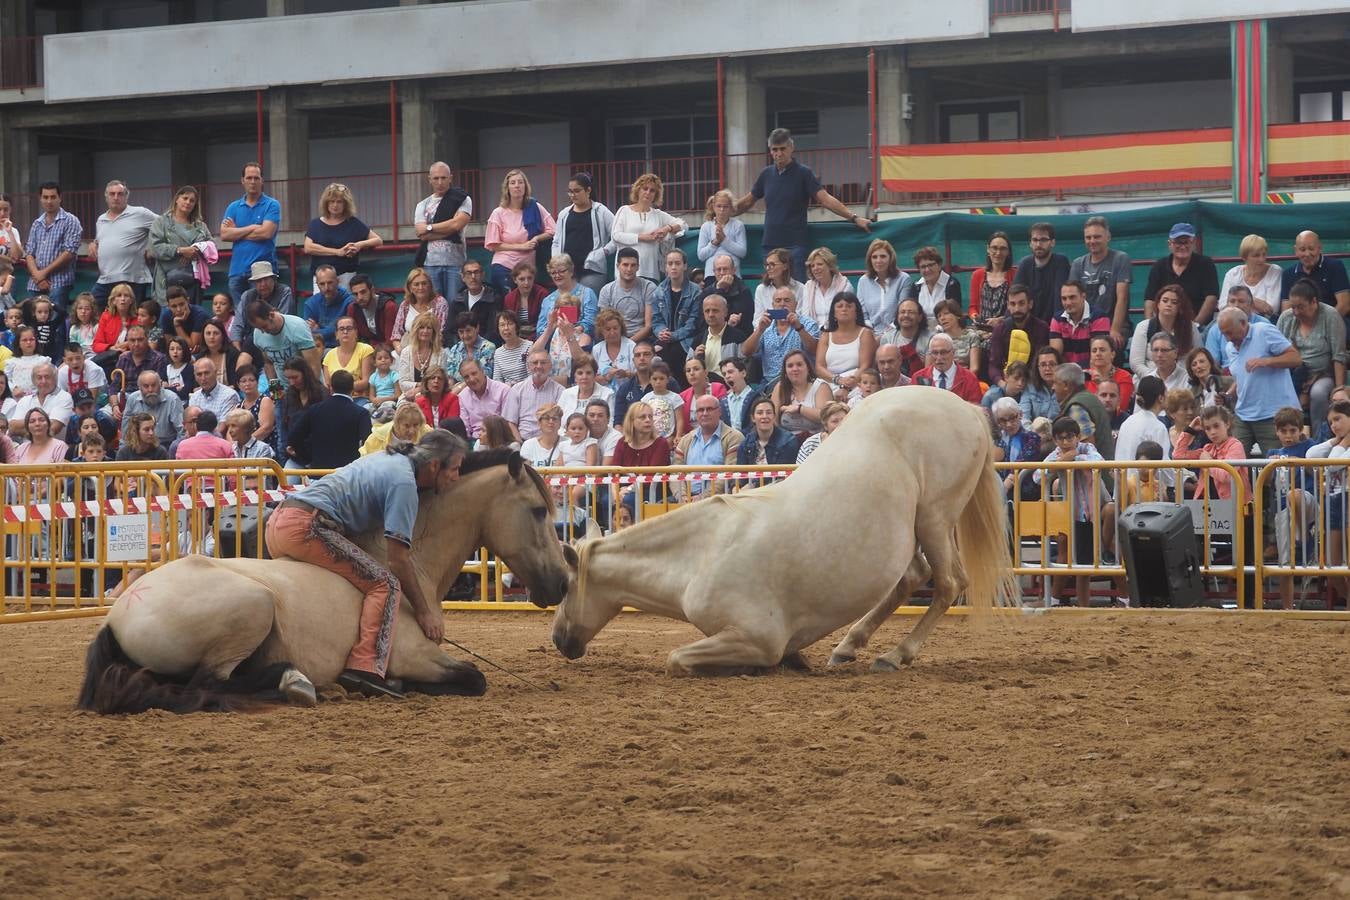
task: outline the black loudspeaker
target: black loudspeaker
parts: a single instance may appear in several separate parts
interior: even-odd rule
[[[220,520],[218,556],[222,558],[258,558],[259,546],[262,542],[266,519],[266,515],[259,521],[257,507],[249,506],[243,508],[236,519],[236,511],[232,508],[223,509],[217,512]],[[263,544],[261,558],[271,558]]]
[[[1129,507],[1118,519],[1118,540],[1127,574],[1132,605],[1146,607],[1194,607],[1204,605],[1204,592],[1191,512],[1184,506],[1162,503],[1140,503]]]

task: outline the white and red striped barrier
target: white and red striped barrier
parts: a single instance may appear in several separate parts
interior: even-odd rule
[[[164,495],[95,501],[70,501],[50,503],[11,504],[3,506],[3,521],[9,523],[41,522],[113,515],[128,515],[200,509],[230,508],[241,505],[249,506],[280,501],[298,488],[286,486],[277,489],[210,492],[196,494]],[[545,476],[550,486],[644,485],[658,483],[677,483],[697,481],[721,481],[783,478],[791,473],[787,470],[751,472],[692,472],[573,476],[557,475]]]

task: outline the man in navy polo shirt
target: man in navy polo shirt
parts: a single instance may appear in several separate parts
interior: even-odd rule
[[[245,190],[244,196],[228,205],[220,230],[221,239],[233,242],[229,273],[229,290],[238,309],[244,292],[250,288],[248,274],[254,262],[265,261],[276,266],[275,241],[281,222],[281,210],[277,200],[263,193],[263,178],[261,165],[252,161],[244,166],[241,181]]]
[[[1323,253],[1320,238],[1314,231],[1303,231],[1296,236],[1295,251],[1298,258],[1283,271],[1281,292],[1282,306],[1287,306],[1290,287],[1304,277],[1317,283],[1321,302],[1334,306],[1342,316],[1350,316],[1350,283],[1345,266],[1340,260],[1326,257]]]
[[[806,281],[805,261],[809,251],[807,228],[807,209],[812,200],[847,220],[865,232],[871,231],[868,218],[854,215],[848,207],[824,189],[813,170],[793,160],[795,145],[788,129],[779,128],[772,131],[768,138],[768,146],[773,162],[761,172],[750,192],[736,202],[736,213],[743,213],[751,208],[758,199],[765,199],[765,213],[762,246],[765,252],[778,248],[788,249],[792,259],[793,277],[802,282]]]

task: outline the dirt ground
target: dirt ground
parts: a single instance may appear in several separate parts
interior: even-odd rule
[[[892,677],[869,675],[866,658],[846,669],[715,680],[671,680],[664,673],[665,654],[695,636],[685,625],[645,616],[622,616],[574,663],[552,651],[545,614],[452,613],[450,636],[537,681],[557,680],[561,693],[536,693],[491,670],[486,697],[339,702],[251,715],[99,717],[72,712],[84,647],[100,620],[0,626],[0,896],[521,896],[542,897],[699,896],[895,897],[908,894],[1019,897],[1350,897],[1350,622],[1139,613],[1034,616],[981,630],[954,618],[941,623],[915,666]],[[875,644],[890,648],[913,620],[899,617],[883,628]],[[819,644],[807,656],[822,665],[829,645]]]

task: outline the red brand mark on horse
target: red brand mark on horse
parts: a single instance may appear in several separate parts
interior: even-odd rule
[[[128,608],[134,604],[141,596],[144,590],[143,586],[137,586],[132,588],[120,597]]]

